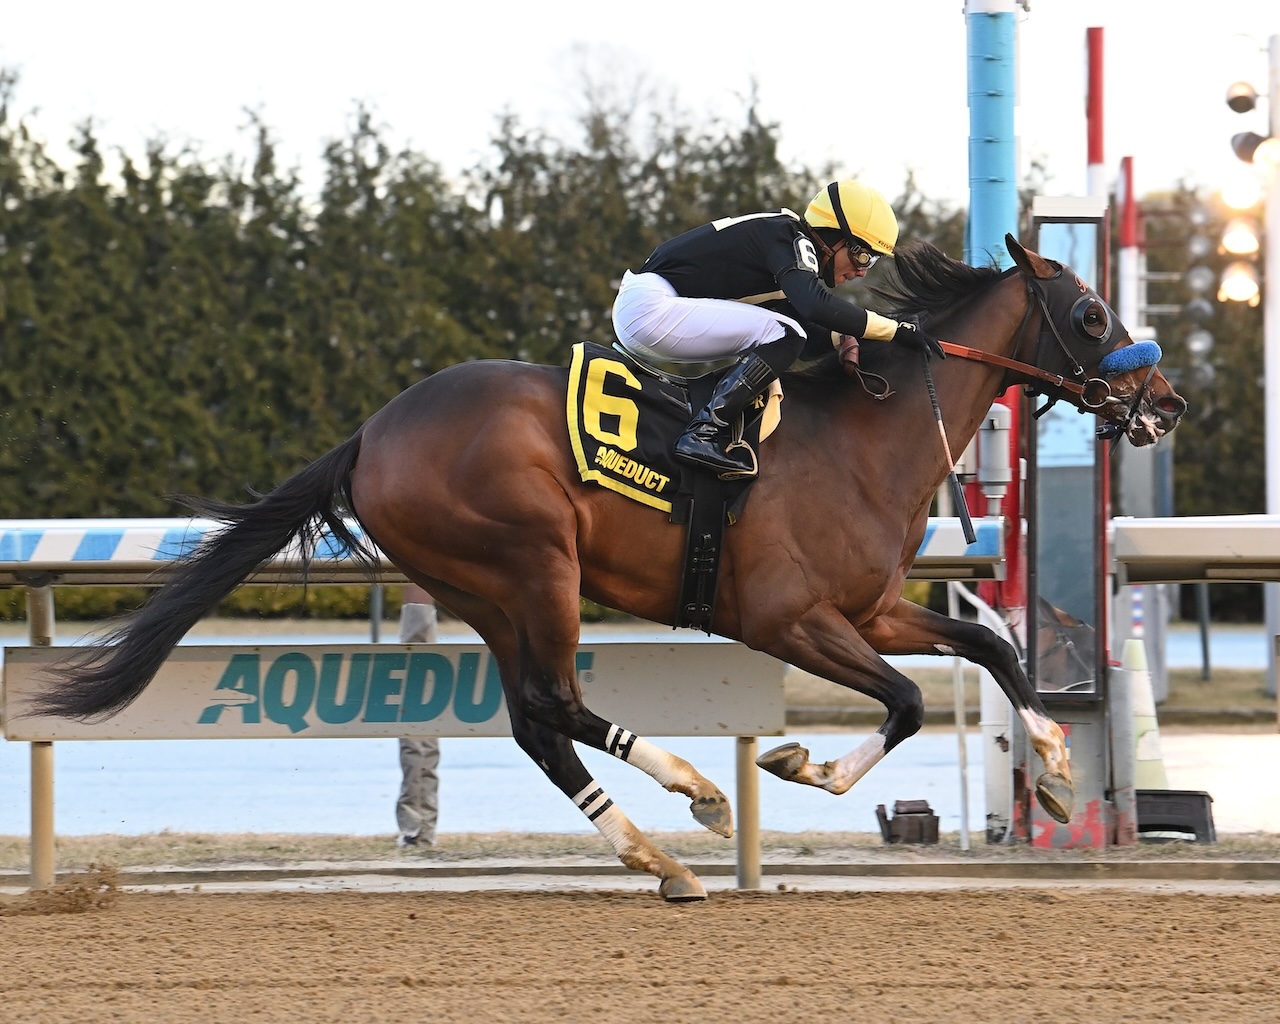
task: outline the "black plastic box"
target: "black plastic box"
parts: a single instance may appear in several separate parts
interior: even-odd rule
[[[888,843],[936,844],[938,840],[939,817],[933,812],[926,800],[901,800],[894,803],[894,816],[890,819],[883,804],[877,805],[876,813],[883,840]]]
[[[1194,835],[1196,843],[1216,843],[1216,835],[1213,819],[1211,794],[1202,791],[1162,790],[1136,790],[1137,829],[1139,834],[1150,832],[1171,832]]]

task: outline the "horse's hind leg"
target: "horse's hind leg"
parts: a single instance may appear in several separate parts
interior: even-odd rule
[[[575,752],[571,739],[524,715],[519,697],[519,644],[510,622],[497,606],[437,581],[423,578],[419,582],[480,633],[497,662],[507,700],[508,712],[515,740],[556,787],[566,794],[607,840],[625,867],[650,873],[660,879],[660,896],[673,903],[705,899],[705,890],[695,874],[659,849],[632,823],[592,777]],[[626,745],[625,738],[619,738],[620,745]]]
[[[643,771],[669,791],[683,794],[689,798],[691,813],[695,820],[710,830],[727,838],[733,836],[733,819],[731,805],[721,790],[685,760],[620,726],[602,719],[585,706],[574,677],[571,696],[563,697],[564,688],[554,688],[538,683],[522,686],[520,698],[515,701],[508,695],[509,703],[519,703],[528,718],[542,723],[558,733],[601,750]]]
[[[805,671],[874,697],[886,706],[887,717],[876,733],[850,752],[837,759],[820,764],[809,761],[809,751],[798,743],[786,743],[759,756],[756,764],[783,779],[823,788],[838,795],[847,791],[900,742],[918,731],[923,721],[923,701],[919,688],[878,656],[836,608],[822,604],[811,609],[783,635],[760,649]]]
[[[575,573],[574,587],[543,591],[528,607],[528,617],[522,630],[521,659],[522,674],[516,694],[508,693],[508,698],[526,717],[576,741],[588,744],[644,771],[669,791],[681,793],[690,799],[692,816],[701,824],[725,838],[733,836],[732,808],[722,791],[687,762],[628,730],[595,715],[584,703],[575,668],[575,656],[580,635],[579,608]],[[564,604],[557,612],[557,599]]]
[[[983,625],[950,618],[906,601],[900,601],[889,612],[878,618],[863,631],[869,643],[881,654],[926,654],[961,657],[989,671],[1013,705],[1046,769],[1036,782],[1036,793],[1041,805],[1050,816],[1063,823],[1071,819],[1074,803],[1074,791],[1064,735],[1060,726],[1053,721],[1019,665],[1016,653],[1009,644]]]
[[[733,822],[731,806],[723,793],[688,762],[645,739],[615,724],[607,723],[604,751],[640,769],[660,783],[668,791],[682,793],[690,798],[692,817],[711,831],[727,838],[733,836]]]
[[[632,823],[581,763],[569,739],[546,726],[526,718],[508,703],[514,736],[519,744],[601,833],[624,865],[633,870],[648,872],[660,879],[659,894],[668,902],[686,902],[705,899],[705,888],[692,872],[658,848]]]

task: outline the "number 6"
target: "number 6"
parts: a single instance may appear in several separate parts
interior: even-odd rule
[[[795,243],[797,258],[802,266],[817,274],[821,273],[820,265],[812,242],[808,238],[798,237]]]
[[[606,359],[594,359],[589,365],[584,392],[583,417],[585,429],[593,438],[631,452],[637,447],[637,430],[639,411],[635,402],[627,398],[606,394],[604,388],[606,375],[611,374],[621,378],[627,386],[639,391],[642,385],[622,363]],[[616,432],[607,430],[600,421],[603,415],[617,416],[618,427]]]

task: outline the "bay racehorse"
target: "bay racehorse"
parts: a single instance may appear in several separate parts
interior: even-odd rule
[[[143,690],[179,639],[260,564],[296,540],[307,558],[324,527],[358,554],[366,542],[343,521],[348,513],[404,574],[476,629],[497,660],[515,739],[531,758],[601,831],[625,866],[657,875],[666,900],[703,899],[700,880],[650,842],[611,801],[577,757],[573,740],[609,752],[691,799],[693,817],[717,834],[732,835],[732,815],[725,795],[688,763],[588,709],[575,672],[582,595],[609,607],[669,625],[676,614],[685,531],[664,513],[580,481],[566,431],[566,369],[507,361],[477,361],[452,366],[410,387],[373,416],[347,440],[249,505],[196,502],[198,511],[223,521],[225,527],[179,564],[164,586],[121,628],[62,668],[32,708],[39,713],[94,719],[122,709]],[[1047,812],[1064,822],[1074,798],[1063,737],[1024,676],[1014,649],[982,625],[954,620],[901,599],[905,577],[923,538],[932,498],[949,471],[918,353],[893,346],[863,345],[863,367],[890,379],[897,394],[876,402],[842,372],[834,356],[785,378],[785,415],[761,451],[761,471],[736,524],[727,529],[713,630],[808,672],[877,698],[888,712],[879,730],[846,755],[817,764],[794,742],[763,754],[758,764],[785,779],[843,794],[923,722],[919,687],[884,661],[882,655],[957,654],[989,670],[1015,707],[1045,768],[1036,790]],[[963,451],[997,395],[1014,384],[1073,403],[1137,445],[1151,444],[1175,426],[1187,407],[1148,358],[1129,358],[1133,340],[1099,296],[1068,268],[1025,250],[1008,237],[1014,268],[970,267],[923,243],[900,249],[893,298],[899,313],[917,315],[953,356],[931,365],[950,451]]]

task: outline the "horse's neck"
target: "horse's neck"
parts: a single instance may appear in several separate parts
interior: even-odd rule
[[[943,320],[938,326],[938,334],[947,340],[994,355],[1012,359],[1018,358],[1020,345],[1032,327],[1028,322],[1029,300],[1022,276],[1015,273],[998,283],[987,297]],[[1004,367],[954,357],[934,365],[939,402],[953,455],[958,458],[970,442],[998,394],[1007,376]]]
[[[926,508],[947,473],[947,462],[920,362],[912,373],[895,372],[892,384],[897,393],[882,403],[869,400],[852,386],[816,398],[814,419],[806,428],[831,440],[813,444],[814,438],[800,439],[811,457],[822,461],[822,475],[831,474],[832,483],[844,476],[844,485],[823,489],[833,496],[852,491],[868,502],[890,494],[894,503],[913,510]],[[1001,367],[954,357],[929,362],[951,456],[960,458],[998,395],[1006,373]],[[1013,358],[1027,305],[1018,299],[1021,278],[1011,278],[997,284],[987,296],[939,323],[938,335],[947,341]]]

